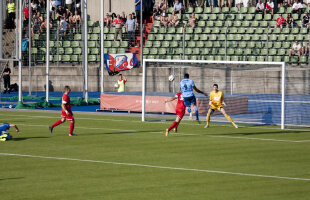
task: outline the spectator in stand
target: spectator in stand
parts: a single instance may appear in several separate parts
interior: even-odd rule
[[[306,0],[308,1],[306,2],[308,7],[310,7],[310,0]]]
[[[220,7],[223,8],[223,7],[227,7],[231,8],[232,0],[219,0],[218,2]],[[200,6],[201,7],[203,7],[203,0]]]
[[[34,34],[40,34],[40,30],[41,24],[38,20],[38,19],[35,18],[34,21],[32,29],[32,39],[34,36]]]
[[[112,17],[108,14],[110,13],[106,13],[106,18],[105,16],[104,22],[106,27],[111,27],[112,23]]]
[[[166,17],[166,13],[162,13],[162,15],[160,19],[160,23],[159,26],[161,29],[162,24],[165,28],[167,28],[169,21],[169,19],[167,15]]]
[[[167,1],[163,0],[162,1],[158,3],[158,6],[161,11],[162,12],[166,12],[166,2]],[[156,6],[157,6],[157,5],[156,4]]]
[[[141,0],[135,0],[135,5],[136,19],[139,24],[140,18],[141,4]]]
[[[178,16],[174,14],[176,13],[173,11],[169,21],[168,27],[177,27],[178,26],[180,22]]]
[[[114,13],[113,12],[111,16],[112,18],[112,24],[114,21],[117,17],[118,16]]]
[[[292,7],[292,1],[294,0],[288,0],[287,3],[288,8],[289,7]]]
[[[75,13],[73,17],[72,24],[75,24],[75,27],[80,33],[81,27],[82,22],[81,17],[78,11],[76,10],[75,9]]]
[[[50,14],[52,19],[55,19],[55,16],[56,12],[55,14],[56,10],[56,1],[55,0],[51,0],[50,3]]]
[[[120,18],[123,22],[123,24],[125,24],[127,20],[127,18],[124,11],[123,10],[121,17]]]
[[[284,28],[282,27],[286,25],[286,21],[284,17],[283,18],[282,14],[279,14],[279,16],[276,20],[276,27]]]
[[[260,1],[262,0],[258,0],[258,1],[256,5],[256,9],[255,14],[262,13],[260,14],[264,15],[264,11],[265,7],[263,2]]]
[[[8,15],[7,20],[7,28],[10,29],[14,29],[15,27],[15,3],[11,0],[9,0],[9,2],[7,4]],[[2,16],[1,17],[2,19]]]
[[[66,12],[62,7],[63,6],[58,6],[58,8],[56,12],[56,18],[59,20],[61,20],[62,17],[65,18]]]
[[[130,14],[129,13],[125,26],[129,41],[129,47],[132,47],[132,43],[133,41],[135,48],[136,46],[135,33],[136,27],[136,23],[134,19],[132,19],[132,15]]]
[[[36,1],[34,0],[32,0],[31,4],[32,10],[32,12],[36,12],[38,8],[38,5]]]
[[[46,8],[45,0],[39,0],[39,2],[38,7],[42,8]]]
[[[308,12],[305,12],[305,13],[301,21],[301,27],[305,27],[309,28],[310,16],[309,18]]]
[[[47,26],[47,19],[41,24],[40,28],[40,32],[41,34],[45,32],[46,32]],[[52,27],[52,22],[50,19],[50,25],[49,25],[51,29]]]
[[[301,2],[298,1],[300,0],[296,0],[292,7],[292,13],[298,13],[299,17],[299,19],[304,10],[303,6]]]
[[[274,13],[274,4],[272,0],[268,0],[268,2],[266,4],[265,14],[270,13],[271,13],[272,16]]]
[[[122,42],[122,28],[123,22],[120,18],[120,15],[117,15],[117,17],[113,22],[113,23],[115,27],[115,32],[114,41],[118,40],[117,39],[117,36],[120,35],[120,42]]]
[[[248,0],[236,0],[235,3],[238,8],[238,9],[240,13],[241,4],[242,2],[243,6],[244,7],[248,7]]]
[[[296,40],[291,49],[289,53],[289,57],[291,57],[291,56],[296,54],[297,52],[298,57],[300,57],[302,52],[302,48],[298,41]]]
[[[177,12],[179,12],[179,14],[182,14],[183,7],[181,2],[178,1],[180,0],[176,0],[175,2],[173,11],[176,13]]]
[[[287,27],[289,27],[293,28],[294,26],[294,19],[291,14],[292,13],[289,13],[286,20]]]
[[[137,23],[135,12],[132,12],[132,19],[135,19]]]
[[[191,16],[188,20],[188,23],[184,26],[186,27],[190,27],[195,28],[197,19],[194,13],[193,12]]]
[[[66,9],[65,19],[66,21],[69,25],[70,28],[69,19],[70,15],[72,14],[70,10],[68,9]]]
[[[63,42],[66,34],[68,23],[66,22],[64,17],[59,18],[61,19],[59,26],[59,33],[62,39]]]
[[[307,56],[309,55],[309,41],[308,41],[306,46],[303,46],[302,49],[302,55]]]
[[[153,21],[158,20],[160,20],[160,17],[162,13],[162,11],[160,10],[158,5],[156,5],[155,9],[153,11]]]
[[[278,9],[279,7],[283,7],[283,0],[277,0]]]
[[[68,8],[71,12],[72,8],[72,0],[65,0],[65,6],[67,10]]]
[[[28,24],[29,20],[29,5],[27,2],[26,5],[24,9],[24,26],[25,28]]]
[[[43,20],[43,16],[40,15],[42,14],[38,11],[34,16],[33,14],[33,19],[37,19],[39,21],[37,22],[43,23],[44,19]]]

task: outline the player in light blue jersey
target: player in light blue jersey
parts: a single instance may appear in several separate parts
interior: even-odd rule
[[[12,136],[8,133],[7,132],[8,129],[10,129],[10,127],[14,127],[16,130],[16,132],[20,132],[19,131],[18,127],[14,124],[5,123],[1,125],[0,126],[0,141],[4,141],[12,139]]]
[[[183,98],[184,96],[184,103],[187,108],[187,110],[190,114],[190,119],[192,119],[191,106],[192,104],[194,107],[195,114],[196,116],[196,120],[199,121],[199,117],[198,110],[196,104],[196,99],[193,90],[194,90],[199,93],[204,94],[206,97],[207,95],[207,94],[201,91],[198,88],[197,89],[193,80],[189,79],[189,74],[187,73],[185,74],[184,75],[184,79],[180,82],[180,86],[182,93]]]

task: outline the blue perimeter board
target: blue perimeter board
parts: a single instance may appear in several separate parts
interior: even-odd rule
[[[255,123],[270,124],[280,124],[281,120],[281,94],[234,94],[233,97],[244,96],[248,97],[248,113],[242,114],[235,114],[231,116],[237,121],[251,124],[251,122]],[[310,125],[310,95],[296,95],[286,95],[285,98],[285,109],[286,113],[285,122],[286,124],[303,125]],[[88,106],[73,106],[72,109],[73,111],[96,112],[97,109],[100,109],[100,105],[92,105]],[[174,93],[157,93],[154,92],[150,93],[145,93],[149,96],[174,96]],[[32,92],[32,97],[45,97],[46,92]],[[82,98],[84,93],[80,92],[71,92],[69,97],[78,97]],[[89,98],[100,98],[100,92],[89,92]],[[63,92],[50,92],[50,97],[62,97]],[[10,94],[1,94],[1,97],[13,97],[18,95],[17,91]],[[142,92],[126,92],[121,95],[136,95],[141,96]],[[40,110],[61,110],[61,107],[53,107],[51,108],[45,108]],[[17,101],[2,100],[7,103],[12,102],[13,109],[17,103]],[[113,92],[106,92],[103,94],[115,94],[119,95],[121,93]],[[25,100],[24,103],[31,102],[37,102],[40,100]],[[208,98],[201,95],[197,93],[196,97],[201,98]],[[60,103],[60,101],[51,100],[50,103]],[[28,96],[28,92],[23,92],[23,96]],[[216,115],[216,117],[224,117],[221,115]],[[224,95],[229,98],[232,95]]]

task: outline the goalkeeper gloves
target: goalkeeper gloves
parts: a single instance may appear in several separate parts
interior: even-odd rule
[[[213,104],[212,103],[212,101],[209,101],[209,105]]]
[[[226,104],[223,100],[222,104],[225,106],[226,106]]]

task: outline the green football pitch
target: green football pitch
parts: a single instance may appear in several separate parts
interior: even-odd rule
[[[173,122],[163,121],[141,122],[139,117],[109,115],[99,114],[75,114],[76,123],[75,130],[77,137],[68,137],[69,123],[62,124],[54,129],[53,135],[49,133],[48,127],[60,118],[60,113],[47,112],[0,111],[0,122],[16,123],[22,131],[19,135],[12,129],[8,131],[15,137],[10,141],[0,143],[0,199],[58,200],[62,199],[87,200],[99,199],[114,200],[145,200],[149,199],[168,200],[187,200],[191,199],[212,200],[304,200],[310,198],[310,130],[304,129],[293,129],[282,131],[278,126],[257,126],[241,125],[239,129],[235,129],[229,124],[211,124],[210,128],[204,130],[204,124],[199,124],[193,121],[183,121],[179,127],[179,133],[165,137],[164,131]]]

